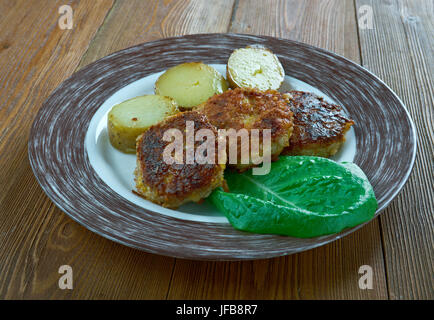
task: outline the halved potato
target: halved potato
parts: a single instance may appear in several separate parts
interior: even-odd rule
[[[222,93],[228,89],[228,84],[222,75],[212,67],[200,62],[192,62],[188,63],[184,63],[171,68],[160,76],[155,84],[155,93],[159,95],[167,96],[175,99],[179,106],[186,109],[190,109],[204,102],[213,95]]]
[[[284,79],[285,73],[283,67],[275,54],[265,47],[255,46],[237,49],[229,57],[227,65],[227,78],[231,87],[235,88],[239,87],[244,88],[255,88],[263,91],[271,89],[276,90],[280,87]]]
[[[177,103],[172,98],[156,95],[143,95],[123,102],[113,107],[108,115],[108,132],[110,141],[113,146],[119,150],[126,153],[136,153],[136,138],[151,126],[163,120],[168,116],[178,113],[179,111]]]

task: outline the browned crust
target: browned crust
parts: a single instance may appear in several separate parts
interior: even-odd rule
[[[214,126],[220,129],[228,129],[232,128],[236,130],[243,128],[249,129],[258,128],[268,128],[272,129],[272,139],[286,132],[292,125],[292,111],[286,108],[287,101],[279,92],[274,90],[260,91],[255,89],[245,88],[237,88],[232,90],[228,90],[222,94],[213,96],[205,103],[195,108],[205,115]],[[248,121],[250,119],[255,121]]]
[[[347,118],[341,106],[327,103],[323,98],[319,97],[312,93],[300,91],[292,91],[289,93],[293,96],[292,104],[289,105],[294,114],[294,125],[293,132],[290,139],[289,146],[284,149],[282,153],[288,155],[314,155],[326,157],[332,156],[337,152],[344,141],[346,133],[354,123],[352,119]]]
[[[177,207],[183,203],[189,201],[197,201],[206,196],[215,188],[222,185],[223,177],[223,172],[225,165],[218,165],[218,153],[216,152],[215,164],[199,164],[195,161],[191,164],[186,164],[186,148],[183,149],[183,154],[184,160],[182,164],[169,164],[164,161],[163,152],[166,146],[172,142],[163,141],[163,136],[165,131],[173,128],[178,129],[183,133],[184,141],[184,146],[186,139],[186,121],[194,121],[194,131],[196,132],[201,129],[209,129],[215,134],[216,140],[215,149],[217,152],[217,131],[207,120],[205,116],[194,111],[188,111],[169,117],[162,122],[151,127],[137,139],[137,154],[136,183],[137,191],[149,200],[163,205],[169,207]],[[194,151],[203,142],[194,142]]]
[[[287,106],[289,99],[275,90],[260,91],[256,89],[248,88],[237,88],[209,98],[209,100],[195,109],[205,115],[210,122],[218,129],[233,129],[237,130],[244,129],[271,129],[271,141],[274,146],[272,149],[272,157],[274,158],[278,156],[283,148],[288,145],[288,140],[291,135],[293,126],[293,113]],[[281,137],[285,137],[284,142]]]

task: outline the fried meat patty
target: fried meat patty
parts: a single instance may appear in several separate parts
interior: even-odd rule
[[[246,88],[239,88],[232,90],[228,90],[223,93],[207,99],[209,100],[194,109],[205,115],[210,122],[218,129],[233,129],[237,131],[241,129],[247,129],[251,139],[250,130],[255,129],[259,129],[259,152],[262,153],[262,137],[261,133],[263,129],[271,129],[271,156],[272,160],[276,160],[281,151],[289,144],[289,139],[293,129],[293,112],[286,106],[289,102],[289,96],[280,93],[274,90],[260,91],[256,89]],[[242,171],[254,166],[250,157],[249,163],[241,163],[241,143],[237,143],[237,163],[227,163],[232,166]],[[227,151],[229,155],[229,143]]]
[[[346,133],[354,123],[352,119],[347,118],[341,106],[330,104],[326,102],[321,98],[310,92],[294,91],[290,92],[293,98],[292,103],[288,104],[294,115],[294,128],[289,142],[289,146],[284,149],[282,154],[289,155],[307,155],[325,157],[329,157],[335,154],[344,142]]]
[[[216,188],[222,185],[224,180],[223,175],[225,164],[218,164],[217,139],[216,139],[214,163],[198,164],[195,158],[193,163],[188,163],[186,153],[186,139],[187,121],[192,121],[194,125],[194,132],[203,129],[211,130],[217,137],[217,131],[207,120],[205,116],[194,111],[189,111],[176,114],[151,127],[137,138],[136,150],[137,154],[137,166],[135,172],[135,181],[138,194],[151,201],[165,207],[176,208],[185,203],[192,201],[197,202],[206,197]],[[166,162],[163,153],[166,147],[175,140],[167,141],[163,139],[164,133],[171,129],[178,129],[183,135],[182,160],[170,164]],[[194,151],[204,142],[194,141]]]

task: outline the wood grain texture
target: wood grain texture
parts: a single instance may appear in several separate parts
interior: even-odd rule
[[[141,43],[158,39],[182,35],[200,33],[211,33],[226,32],[230,22],[233,0],[224,1],[182,0],[150,1],[134,0],[118,0],[89,48],[80,65],[82,67],[110,53]]]
[[[200,263],[181,260],[177,260],[168,298],[173,299],[199,299],[203,298],[246,299],[382,299],[388,298],[382,251],[381,237],[377,218],[360,230],[349,236],[325,246],[295,255],[267,260],[248,262],[207,262]],[[229,32],[269,35],[301,41],[333,51],[359,63],[359,51],[354,6],[352,1],[240,1],[236,3]],[[358,268],[366,264],[373,267],[375,285],[373,290],[360,290],[358,286]]]
[[[299,41],[332,51],[342,55],[354,61],[359,63],[359,50],[353,0],[309,0],[305,1],[293,0],[274,0],[266,1],[240,0],[236,4],[230,28],[230,32],[235,32],[280,37]]]
[[[132,260],[131,255],[134,250],[117,245],[109,241],[96,242],[97,237],[69,219],[45,196],[33,175],[28,161],[27,148],[28,133],[36,112],[52,90],[74,72],[89,44],[111,7],[113,1],[68,1],[72,8],[75,28],[71,30],[61,30],[58,26],[58,8],[65,2],[59,1],[28,2],[24,1],[1,1],[0,40],[0,155],[0,253],[0,298],[28,299],[66,298],[76,295],[84,298],[90,296],[104,298],[109,295],[94,284],[107,283],[118,295],[127,292],[133,298],[135,292],[147,292],[149,297],[161,298],[165,296],[171,271],[170,264],[165,263],[163,257],[154,257],[150,263],[146,254]],[[76,291],[60,290],[58,286],[58,268],[64,264],[72,265],[77,281]],[[113,266],[131,269],[140,268],[145,264],[150,266],[148,273],[132,278],[127,277],[119,286],[113,276]],[[89,286],[78,285],[81,280]],[[94,268],[96,261],[103,262]],[[158,263],[160,268],[151,268]],[[119,251],[112,250],[117,246]]]
[[[373,290],[360,290],[358,286],[359,275],[358,270],[362,264],[369,264],[376,270],[381,267],[382,261],[377,259],[376,248],[372,244],[374,239],[367,238],[363,229],[348,236],[344,240],[299,254],[286,257],[245,262],[199,262],[177,259],[170,289],[168,299],[334,299],[386,299],[387,295],[384,284],[384,274],[374,271],[374,281],[375,285]],[[353,243],[360,243],[358,248],[347,249]]]
[[[411,1],[364,1],[357,1],[358,8],[363,5],[371,6],[374,16],[373,29],[361,29],[360,34],[363,65],[378,75],[402,98],[414,120],[418,131],[418,152],[413,172],[405,188],[381,217],[381,224],[390,299],[433,299],[433,246],[434,206],[433,187],[434,181],[433,152],[433,113],[434,109],[433,82],[433,44],[434,34],[433,30],[434,2],[421,0]]]

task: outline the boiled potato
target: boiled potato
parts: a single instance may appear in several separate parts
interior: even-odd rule
[[[143,95],[123,102],[113,107],[108,114],[108,132],[110,141],[113,146],[119,150],[126,153],[135,153],[136,149],[136,138],[147,129],[151,126],[163,120],[168,116],[178,113],[179,111],[177,103],[172,98],[156,95]]]
[[[240,87],[245,88],[255,88],[261,90],[266,90],[271,89],[278,90],[284,79],[285,73],[281,64],[276,55],[274,55],[271,51],[264,47],[255,46],[237,49],[230,55],[227,65],[227,78],[231,87],[234,88]]]
[[[161,95],[168,96],[176,100],[180,107],[185,109],[189,109],[204,102],[213,95],[222,93],[228,89],[228,85],[223,76],[210,66],[200,62],[192,62],[188,63],[184,63],[171,68],[160,76],[155,84],[155,93]]]

